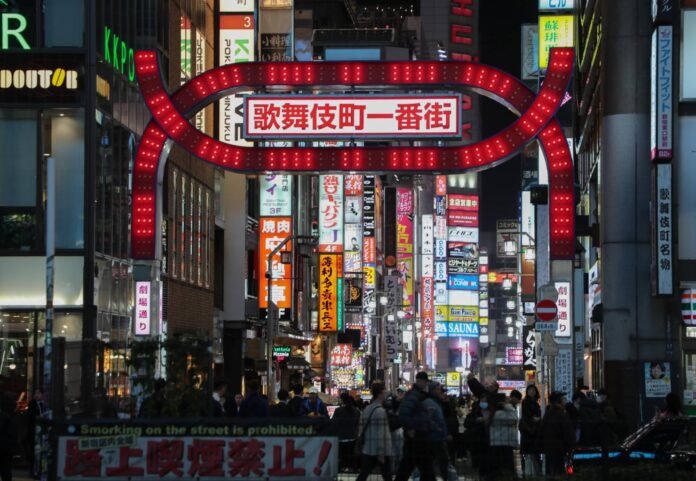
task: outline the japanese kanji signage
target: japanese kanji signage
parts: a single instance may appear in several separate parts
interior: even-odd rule
[[[558,326],[555,332],[555,337],[570,337],[572,333],[572,313],[571,290],[571,286],[570,282],[554,282],[555,287],[558,292],[558,298],[556,302],[557,308],[557,318]]]
[[[421,310],[422,332],[424,338],[429,339],[433,336],[434,312],[434,281],[432,277],[423,277],[421,283],[422,305]]]
[[[386,360],[393,362],[398,359],[398,347],[399,343],[398,338],[400,333],[398,327],[398,323],[396,315],[392,314],[388,314],[386,317],[384,329]]]
[[[264,95],[252,95],[245,99],[244,137],[248,139],[301,139],[321,137],[339,139],[373,138],[391,139],[395,137],[428,138],[461,137],[460,95],[415,95],[404,97],[385,95],[355,96],[321,95],[268,96]]]
[[[255,5],[255,0],[220,0],[220,11],[223,12],[246,13],[253,13],[255,8],[254,3]]]
[[[539,17],[539,65],[540,69],[546,69],[549,63],[550,49],[556,47],[568,47],[573,46],[574,39],[573,34],[573,29],[574,17],[571,15],[544,15]]]
[[[340,313],[339,306],[339,280],[342,261],[342,256],[334,254],[319,254],[319,331],[324,332],[328,332],[337,331],[339,327],[339,317]]]
[[[555,361],[555,365],[554,390],[567,393],[572,393],[574,384],[573,382],[572,369],[572,352],[570,348],[567,348],[559,348]]]
[[[523,326],[523,369],[529,371],[536,371],[537,366],[536,355],[536,333],[531,326]]]
[[[260,216],[292,216],[292,175],[285,175],[267,174],[260,176],[260,191],[261,195],[260,206]]]
[[[523,364],[523,348],[513,347],[506,347],[506,364],[511,365],[519,365]]]
[[[120,434],[101,437],[60,436],[58,442],[57,479],[63,481],[105,479],[151,480],[174,479],[218,480],[241,479],[252,481],[269,480],[299,481],[303,480],[330,481],[337,476],[338,442],[336,438],[316,436],[269,437],[252,435],[241,437],[229,435],[213,436],[144,436],[129,434]],[[170,426],[126,427],[113,432],[159,430]],[[217,432],[231,433],[239,426],[220,426],[212,428]],[[113,426],[103,426],[109,430]],[[264,427],[254,427],[260,431]]]
[[[353,353],[351,344],[338,344],[332,349],[331,356],[331,366],[347,366],[351,364],[352,360],[352,353]]]
[[[346,312],[353,312],[358,313],[362,312],[363,302],[363,275],[353,275],[349,277],[347,272],[344,281],[344,307]]]
[[[151,315],[150,311],[151,297],[151,282],[147,281],[135,283],[136,294],[135,299],[135,309],[134,334],[138,336],[146,336],[151,334]]]
[[[430,255],[434,254],[434,223],[432,214],[428,214],[421,217],[422,229],[422,240],[421,244],[422,254],[426,255]],[[430,268],[432,271],[432,266]]]
[[[414,257],[413,234],[413,212],[414,204],[413,189],[400,187],[397,190],[397,267],[403,294],[403,305],[408,307],[413,305],[413,261]]]
[[[479,197],[475,195],[469,195],[451,194],[447,196],[447,207],[448,211],[455,211],[478,212],[479,208]]]
[[[319,180],[320,197],[319,202],[319,252],[343,252],[343,222],[344,218],[343,203],[343,176],[339,175],[320,175]]]
[[[654,30],[652,38],[651,73],[651,160],[657,160],[672,159],[673,97],[673,31],[672,26],[659,26]]]
[[[672,182],[672,168],[670,164],[657,164],[654,171],[655,183],[653,215],[653,264],[652,268],[653,276],[653,295],[673,295],[673,223]]]
[[[259,224],[259,308],[268,308],[268,281],[266,277],[268,257],[276,247],[292,234],[292,217],[261,217]],[[292,308],[292,269],[291,264],[282,264],[280,251],[272,259],[272,273],[273,302],[279,308]],[[290,241],[282,250],[289,251],[293,250]]]
[[[513,258],[517,257],[519,245],[520,230],[519,225],[519,221],[515,220],[498,220],[496,224],[496,235],[497,257],[500,258]],[[512,241],[514,249],[512,251],[508,251],[508,246],[505,244]]]

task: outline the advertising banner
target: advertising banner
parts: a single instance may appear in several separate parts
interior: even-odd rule
[[[83,55],[66,54],[56,55],[27,52],[13,54],[3,52],[0,67],[0,102],[7,103],[73,103],[80,102],[83,97],[85,84],[84,77],[85,72]],[[3,33],[0,28],[0,41]]]
[[[374,264],[363,264],[363,312],[366,314],[374,314],[376,305],[375,293],[376,289],[376,272]]]
[[[451,305],[473,306],[477,306],[479,302],[479,291],[461,290],[447,290],[447,303]]]
[[[444,261],[447,257],[447,238],[439,238],[435,239],[435,243],[434,258],[439,261]]]
[[[646,397],[649,398],[659,398],[663,399],[671,390],[671,381],[670,362],[644,362],[645,383]]]
[[[654,178],[653,202],[652,237],[653,246],[652,265],[652,289],[654,295],[672,295],[674,288],[674,269],[673,248],[674,230],[673,226],[672,179],[672,168],[670,164],[657,164],[654,168],[653,174]]]
[[[135,282],[135,290],[136,294],[135,299],[135,310],[134,333],[137,336],[146,336],[151,334],[151,315],[150,311],[151,297],[151,282],[147,281]]]
[[[511,365],[519,365],[523,364],[523,348],[511,347],[506,347],[506,364]]]
[[[439,196],[439,195],[434,198],[434,215],[437,217],[445,217],[447,212],[447,199],[445,195]]]
[[[351,344],[337,344],[331,351],[330,361],[332,366],[346,366],[351,364],[352,360],[352,354],[353,352]]]
[[[435,331],[436,335],[443,337],[464,338],[478,338],[480,333],[479,324],[474,322],[470,323],[466,322],[454,322],[451,321],[447,322],[436,322],[436,329]]]
[[[344,308],[345,312],[358,313],[362,312],[363,304],[363,276],[354,276],[348,277],[347,272],[344,281]]]
[[[414,252],[413,239],[413,216],[414,202],[412,189],[399,187],[397,191],[397,268],[403,293],[403,305],[408,307],[413,305],[413,256]]]
[[[268,257],[274,249],[288,237],[292,235],[292,217],[266,217],[260,219],[259,226],[259,308],[268,308],[268,279],[266,278]],[[282,264],[280,251],[272,258],[273,302],[279,308],[292,308],[292,269],[291,264]],[[283,250],[287,252],[292,251],[292,242],[285,245]]]
[[[554,390],[567,393],[572,393],[574,384],[573,382],[572,367],[572,352],[571,348],[567,348],[559,348],[555,361],[555,367]]]
[[[444,198],[447,194],[447,175],[437,175],[435,178],[435,195],[439,197],[441,196]]]
[[[422,254],[427,255],[432,255],[434,252],[434,225],[433,216],[429,214],[421,216],[422,228]]]
[[[66,435],[58,437],[57,456],[57,478],[63,481],[105,479],[153,480],[172,479],[204,479],[213,481],[235,479],[255,481],[274,479],[293,481],[309,480],[326,481],[334,479],[338,472],[338,439],[320,436],[301,436],[273,437],[249,435],[232,436],[237,427],[225,426],[214,429],[228,434],[216,436],[144,436],[129,434],[119,435],[110,433],[131,432],[139,428],[108,431],[112,427],[104,427],[108,435],[91,437]],[[155,430],[163,430],[160,426],[140,427],[138,431]]]
[[[555,337],[570,337],[572,333],[572,308],[570,286],[571,286],[570,282],[557,282],[553,284],[558,292],[558,298],[556,302],[558,312],[557,316],[558,320],[558,327],[555,333]]]
[[[452,211],[452,210],[447,213],[447,223],[449,226],[468,227],[478,227],[479,223],[478,212]]]
[[[363,189],[364,176],[351,174],[345,176],[345,196],[362,196],[364,192]]]
[[[479,239],[479,228],[463,227],[448,227],[448,240],[453,241],[469,243],[478,243]]]
[[[475,306],[448,306],[447,311],[447,321],[464,322],[478,322],[479,316],[479,308]]]
[[[423,277],[421,285],[422,305],[421,310],[422,334],[425,339],[429,339],[432,338],[434,325],[434,281],[432,277]]]
[[[536,371],[537,367],[536,352],[536,333],[532,326],[523,326],[523,370]]]
[[[451,275],[462,274],[469,274],[474,275],[478,278],[479,267],[478,258],[474,259],[463,259],[450,257],[447,261],[447,274],[451,276]]]
[[[341,252],[343,249],[343,176],[330,174],[332,175],[319,175],[319,182],[320,195],[319,199],[319,252]]]
[[[447,244],[448,252],[448,258],[452,258],[472,260],[478,260],[479,254],[479,245],[475,243],[454,242],[450,242]]]
[[[651,160],[668,160],[672,158],[673,152],[672,142],[673,118],[673,31],[672,26],[659,26],[654,30],[652,38],[651,71]]]
[[[574,39],[573,32],[574,15],[541,15],[539,18],[539,68],[545,70],[548,66],[550,49],[554,47],[572,47]]]
[[[539,0],[539,4],[538,7],[539,11],[551,11],[566,10],[570,10],[574,9],[575,5],[575,0]]]
[[[218,66],[254,61],[255,43],[255,29],[254,14],[249,15],[219,15],[219,49]],[[243,139],[243,97],[239,95],[233,95],[222,98],[218,104],[218,140],[235,146],[250,146],[254,144]]]
[[[341,276],[340,272],[341,268],[342,260],[340,255],[330,254],[319,254],[319,304],[318,308],[319,314],[319,332],[330,332],[337,331],[339,327],[339,316],[342,314],[339,308],[339,301],[338,297],[339,289],[338,281]]]
[[[415,95],[403,96],[374,94],[376,95],[299,95],[287,96],[253,95],[245,98],[245,139],[312,139],[321,138],[344,139],[391,139],[395,137],[428,138],[461,137],[460,107],[461,97],[457,95]],[[266,49],[262,33],[262,52]]]
[[[363,233],[364,237],[375,237],[375,176],[370,175],[364,176],[363,187]],[[374,260],[367,260],[364,262],[374,262]],[[370,256],[374,257],[374,253]]]
[[[344,220],[345,224],[358,224],[362,222],[362,206],[363,200],[362,196],[346,196],[345,201],[345,213],[344,211],[345,218]],[[362,226],[361,231],[362,233]]]
[[[259,176],[261,200],[260,201],[260,216],[292,216],[292,175],[283,175],[268,174]]]
[[[253,13],[255,9],[255,0],[220,0],[220,12],[246,13]]]
[[[454,274],[448,276],[448,290],[464,290],[477,291],[478,293],[479,287],[479,281],[478,274]]]
[[[261,4],[259,15],[260,23],[259,38],[260,62],[288,62],[293,61],[294,40],[293,37],[293,24],[294,10],[292,7],[292,0],[285,0],[281,2],[274,0],[270,2],[266,0]]]
[[[476,195],[451,194],[447,196],[447,206],[448,212],[452,211],[478,212],[479,208],[479,197]]]
[[[496,224],[496,235],[497,257],[500,258],[513,258],[517,257],[517,250],[519,247],[519,238],[520,236],[519,221],[515,220],[498,220]],[[506,242],[514,242],[513,251],[509,252],[506,251]]]

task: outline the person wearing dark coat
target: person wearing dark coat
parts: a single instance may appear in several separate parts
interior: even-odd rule
[[[300,413],[302,416],[313,417],[320,417],[329,418],[328,411],[325,403],[319,398],[319,391],[316,387],[309,388],[308,399],[304,399]]]
[[[245,397],[238,393],[233,396],[226,399],[224,406],[224,412],[227,417],[235,417],[239,416],[241,405]]]
[[[222,381],[215,381],[211,402],[211,417],[224,417],[224,412],[223,401],[227,387],[226,383]]]
[[[546,456],[546,471],[547,475],[563,475],[565,472],[565,456],[573,447],[575,443],[575,434],[573,424],[565,411],[564,393],[552,392],[549,397],[549,404],[538,431],[536,441],[539,451]]]
[[[473,373],[470,373],[467,377],[467,384],[471,393],[479,399],[479,400],[486,399],[489,406],[495,405],[499,388],[498,383],[494,381],[483,384],[475,377]]]
[[[269,416],[272,418],[287,418],[294,417],[288,404],[289,400],[289,393],[286,389],[282,389],[277,392],[278,403],[270,406],[269,411]]]
[[[539,404],[540,398],[538,390],[535,385],[531,384],[526,388],[526,394],[521,406],[521,418],[519,428],[521,437],[520,442],[520,450],[523,458],[525,474],[534,475],[540,474],[540,463],[536,443],[537,434],[541,421],[541,409]]]
[[[339,438],[339,468],[344,471],[355,464],[354,454],[355,450],[355,442],[361,413],[356,407],[354,398],[345,392],[340,395],[342,405],[335,410],[331,422],[331,433]]]
[[[301,415],[301,413],[303,402],[303,388],[301,384],[297,384],[292,388],[293,396],[288,403],[290,412],[293,417],[297,417]]]
[[[485,478],[488,465],[486,455],[488,448],[488,436],[486,423],[490,413],[487,398],[486,399],[475,401],[472,406],[472,408],[465,418],[464,425],[465,427],[464,440],[465,445],[471,456],[472,463],[472,467],[478,471],[480,478]]]
[[[260,395],[260,384],[258,380],[253,380],[249,382],[248,389],[249,392],[241,404],[239,412],[239,416],[243,418],[264,418],[268,417],[269,409],[267,401]]]
[[[429,380],[426,372],[419,372],[416,377],[416,382],[404,397],[399,406],[399,418],[404,430],[404,447],[402,459],[398,469],[395,481],[408,481],[415,467],[419,469],[422,481],[435,481],[432,455],[430,451],[429,436],[430,420],[428,412],[423,402],[428,398],[428,390]]]

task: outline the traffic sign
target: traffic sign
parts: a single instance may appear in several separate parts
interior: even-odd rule
[[[558,327],[558,323],[554,321],[537,321],[534,327],[536,331],[541,332],[554,332],[556,331]]]
[[[551,300],[546,299],[538,302],[536,306],[535,311],[536,316],[540,321],[544,321],[546,322],[551,321],[557,318],[558,310],[557,306],[555,302]]]

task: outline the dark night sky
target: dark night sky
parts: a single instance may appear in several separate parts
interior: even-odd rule
[[[521,24],[526,23],[535,23],[537,19],[537,0],[479,0],[480,16],[480,40],[481,62],[497,67],[516,76],[520,76],[520,50]],[[520,188],[520,158],[517,156],[503,164],[482,173],[482,185],[481,226],[482,231],[494,232],[496,219],[517,218],[518,200]],[[516,117],[504,107],[493,101],[483,98],[481,102],[482,118],[482,135],[486,137],[497,132],[511,123]]]

